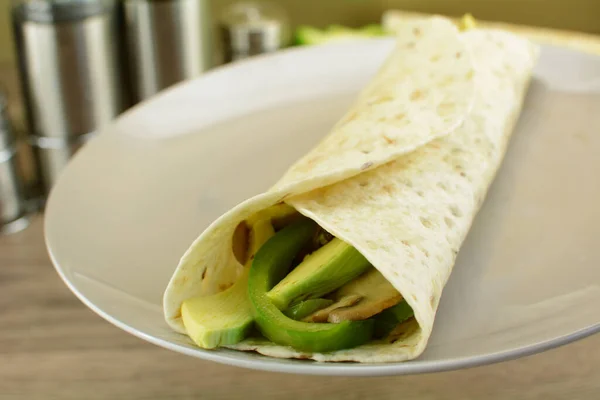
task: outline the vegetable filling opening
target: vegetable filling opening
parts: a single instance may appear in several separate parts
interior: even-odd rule
[[[384,340],[398,333],[394,331],[405,322],[414,319],[413,311],[400,294],[366,258],[352,246],[337,238],[287,204],[279,203],[255,214],[238,225],[232,239],[232,251],[244,269],[240,278],[228,289],[213,295],[197,297],[184,301],[182,305],[182,320],[191,339],[200,347],[209,348],[235,344],[249,337],[261,335],[277,344],[308,352],[327,352],[355,347],[375,340]]]

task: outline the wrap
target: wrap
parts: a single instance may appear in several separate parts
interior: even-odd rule
[[[164,295],[165,320],[177,332],[185,333],[180,311],[181,303],[190,297],[215,293],[229,286],[241,275],[243,268],[232,252],[232,236],[239,223],[271,205],[285,202],[332,234],[355,247],[401,294],[414,311],[414,319],[406,324],[403,334],[391,341],[370,343],[349,349],[326,353],[305,353],[261,339],[248,339],[229,347],[274,357],[311,359],[321,361],[396,362],[417,358],[424,350],[434,327],[434,320],[443,289],[452,271],[456,257],[502,161],[514,126],[517,121],[539,51],[536,45],[507,32],[475,29],[462,32],[447,18],[431,17],[406,22],[396,29],[396,45],[386,61],[347,112],[317,146],[292,166],[277,183],[266,192],[245,201],[217,219],[195,240],[181,259]]]

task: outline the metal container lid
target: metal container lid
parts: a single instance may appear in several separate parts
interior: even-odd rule
[[[259,1],[249,1],[236,3],[225,9],[220,19],[220,25],[227,50],[251,55],[276,50],[286,46],[290,39],[289,20],[283,9],[273,2]]]
[[[9,118],[7,107],[7,100],[4,92],[0,90],[0,153],[8,152],[13,150],[15,141]]]
[[[50,149],[59,150],[75,146],[76,147],[81,146],[86,143],[97,135],[97,132],[93,131],[73,138],[63,138],[47,137],[31,135],[28,138],[28,144],[33,147],[44,149]]]
[[[15,5],[14,11],[15,15],[22,20],[44,23],[66,22],[71,21],[78,20],[105,13],[111,11],[115,5],[115,0],[18,0]]]

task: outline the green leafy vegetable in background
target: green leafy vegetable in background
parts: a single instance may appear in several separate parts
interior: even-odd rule
[[[351,40],[358,38],[365,38],[385,36],[387,33],[380,24],[372,24],[359,28],[353,28],[333,24],[324,29],[320,29],[309,26],[300,26],[296,29],[295,36],[295,44],[300,45],[311,45],[329,42],[335,42]]]

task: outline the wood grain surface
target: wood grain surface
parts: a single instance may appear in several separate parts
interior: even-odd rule
[[[96,315],[77,300],[60,280],[49,260],[44,246],[41,216],[36,216],[28,229],[13,235],[0,237],[0,399],[90,399],[250,399],[363,399],[461,399],[517,399],[540,400],[600,398],[600,334],[563,347],[523,359],[482,367],[443,373],[411,376],[374,378],[313,377],[253,371],[206,362],[171,352],[142,341],[116,328]]]

